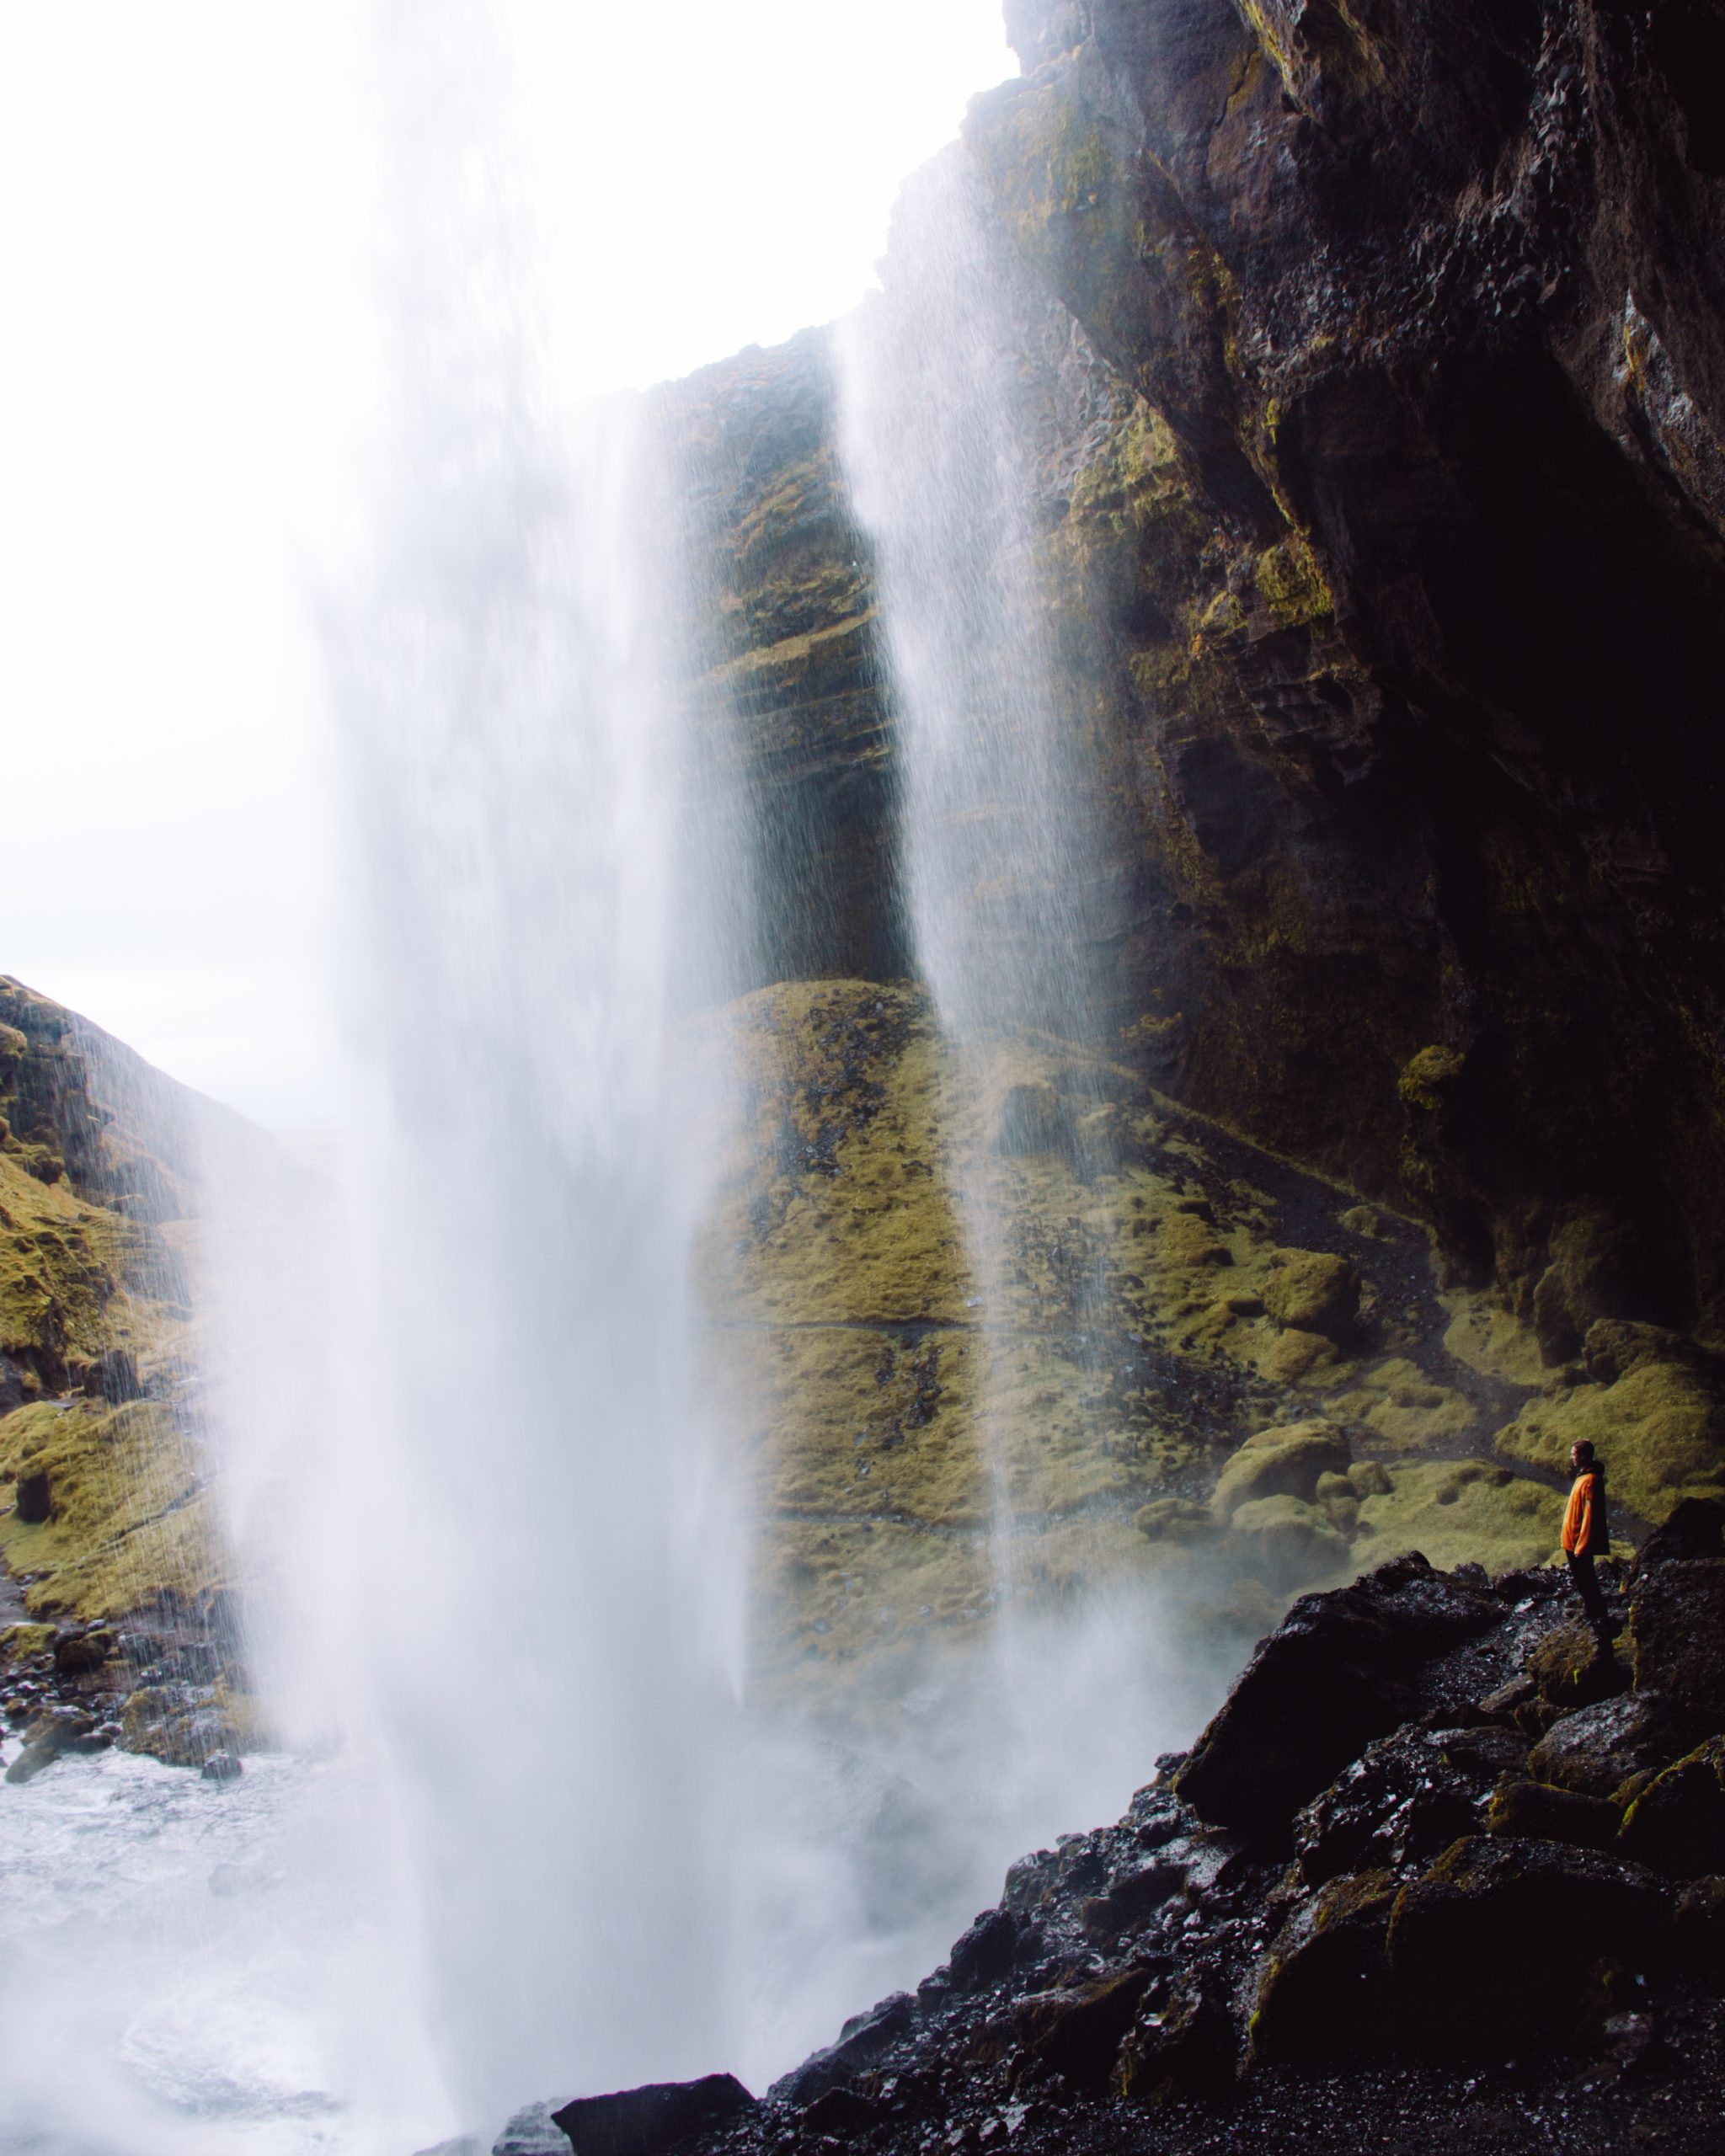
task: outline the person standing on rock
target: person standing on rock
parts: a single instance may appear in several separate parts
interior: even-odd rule
[[[1577,1589],[1601,1656],[1610,1658],[1616,1628],[1611,1623],[1595,1571],[1595,1559],[1610,1552],[1605,1470],[1590,1442],[1583,1439],[1573,1445],[1570,1458],[1575,1476],[1562,1524],[1562,1545],[1572,1582]]]

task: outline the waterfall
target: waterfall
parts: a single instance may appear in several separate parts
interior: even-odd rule
[[[691,1383],[688,1264],[702,1193],[670,997],[678,933],[678,752],[663,682],[676,547],[638,399],[563,412],[540,319],[534,243],[497,124],[507,101],[467,10],[444,10],[445,50],[416,29],[392,51],[430,55],[397,85],[385,366],[396,443],[382,482],[371,583],[330,620],[330,674],[351,819],[350,1004],[369,1100],[358,1124],[355,1276],[324,1465],[330,1502],[308,1525],[328,1663],[400,1835],[428,2016],[462,2120],[494,2116],[523,2095],[709,2071],[731,2054],[722,1820],[734,1690],[739,1538],[715,1495],[714,1433]]]
[[[1080,1609],[1049,1608],[1019,1556],[1039,1524],[1018,1494],[1044,1440],[1024,1376],[1046,1347],[1017,1272],[1029,1158],[1076,1156],[1107,1087],[1114,851],[1103,766],[1087,730],[1081,674],[1062,647],[1075,632],[1049,548],[1074,448],[1108,393],[1075,322],[1024,273],[964,147],[954,144],[908,182],[897,205],[879,292],[842,327],[843,453],[858,517],[874,542],[878,597],[903,766],[904,851],[914,946],[948,1051],[948,1124],[987,1369],[978,1407],[993,1479],[996,1619],[974,1739],[1000,1810],[979,1832],[1050,1833],[1065,1818],[1102,1816],[1146,1775],[1146,1734],[1175,1720],[1178,1679],[1159,1664],[1160,1619],[1151,1597],[1099,1561]],[[1069,1374],[1087,1375],[1097,1277],[1079,1267],[1062,1358]]]
[[[849,1723],[750,1696],[748,1475],[711,1376],[697,1265],[744,1082],[706,1006],[734,995],[765,947],[753,863],[810,835],[751,828],[686,712],[697,590],[653,398],[570,408],[562,396],[525,182],[507,156],[509,92],[476,10],[440,0],[391,40],[378,379],[387,446],[370,479],[369,565],[320,609],[349,867],[337,920],[353,1091],[340,1173],[227,1192],[204,1258],[214,1314],[210,1397],[261,1699],[288,1752],[254,1758],[218,1813],[155,1763],[112,1753],[75,1786],[126,1875],[109,1908],[94,1886],[46,1947],[25,1939],[0,1999],[42,2059],[0,2093],[0,2120],[58,2155],[124,2131],[129,2151],[400,2156],[445,2134],[492,2132],[518,2104],[730,2068],[759,2088],[876,1998],[926,1973],[1024,1850],[1065,1827],[1111,1815],[1186,1716],[1168,1708],[1142,1598],[1099,1592],[1074,1614],[1045,1609],[1015,1569],[1023,1539],[1006,1399],[1027,1338],[1011,1271],[1020,1123],[1072,1140],[1103,1085],[1108,835],[1043,559],[1052,469],[1090,383],[1071,324],[1021,280],[961,153],[942,157],[905,197],[881,296],[846,334],[846,463],[876,563],[904,755],[904,855],[916,947],[945,1041],[996,1472],[996,1620],[983,1646],[917,1641],[916,1700],[868,1698]],[[14,1875],[67,1861],[54,1782],[24,1792]],[[1083,1360],[1082,1288],[1064,1356]]]

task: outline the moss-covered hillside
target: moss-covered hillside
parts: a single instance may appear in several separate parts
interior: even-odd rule
[[[1692,1348],[1643,1328],[1596,1325],[1585,1362],[1546,1369],[1533,1333],[1482,1295],[1438,1289],[1429,1239],[1416,1225],[1236,1140],[1141,1085],[1128,1069],[1051,1044],[1004,1044],[961,1076],[915,989],[838,979],[758,990],[722,1013],[718,1030],[747,1081],[703,1249],[710,1369],[751,1464],[760,1511],[761,1659],[778,1680],[831,1689],[984,1620],[1003,1593],[1046,1609],[1117,1577],[1162,1581],[1184,1622],[1248,1642],[1304,1588],[1335,1583],[1404,1549],[1506,1570],[1554,1556],[1573,1435],[1602,1436],[1617,1472],[1620,1532],[1664,1518],[1682,1494],[1725,1492],[1716,1376]]]
[[[192,1411],[187,1263],[194,1242],[191,1122],[203,1107],[83,1022],[11,980],[0,979],[0,1556],[33,1616],[64,1620],[113,1619],[149,1609],[197,1609],[226,1582],[226,1564]]]

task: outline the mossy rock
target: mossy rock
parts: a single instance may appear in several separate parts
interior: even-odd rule
[[[52,1624],[42,1622],[23,1622],[0,1629],[0,1661],[15,1668],[51,1653],[56,1629]]]
[[[1310,1502],[1316,1497],[1320,1478],[1329,1474],[1344,1475],[1351,1462],[1351,1451],[1346,1438],[1332,1423],[1320,1418],[1271,1428],[1255,1433],[1226,1461],[1212,1496],[1212,1509],[1220,1521],[1231,1519],[1237,1507],[1253,1500],[1284,1495]]]
[[[1495,2056],[1575,2041],[1587,2026],[1594,1966],[1605,1956],[1637,1971],[1658,1969],[1670,1958],[1671,1908],[1668,1892],[1654,1877],[1605,1854],[1551,1841],[1486,1835],[1461,1839],[1397,1897],[1386,1942],[1391,1977],[1411,2007],[1403,2025],[1404,2048],[1439,2057]]]
[[[1391,1488],[1362,1497],[1353,1554],[1355,1568],[1364,1572],[1408,1550],[1418,1549],[1439,1569],[1449,1570],[1463,1562],[1479,1562],[1493,1573],[1511,1571],[1548,1560],[1561,1532],[1562,1500],[1557,1493],[1485,1462],[1466,1460],[1411,1463],[1386,1469]]]
[[[1632,1693],[1604,1700],[1564,1715],[1532,1748],[1528,1763],[1534,1779],[1587,1796],[1626,1803],[1641,1777],[1655,1775],[1690,1752],[1707,1734],[1698,1716],[1676,1702],[1654,1694]]]
[[[1657,1775],[1629,1806],[1622,1822],[1621,1848],[1628,1858],[1669,1877],[1693,1878],[1725,1873],[1725,1738],[1715,1737]]]
[[[1392,2040],[1396,2016],[1388,1987],[1385,1944],[1399,1882],[1393,1873],[1379,1870],[1338,1876],[1296,1908],[1265,1955],[1250,2016],[1248,2063],[1327,2066],[1371,2054]]]
[[[1622,1820],[1621,1812],[1607,1800],[1528,1780],[1509,1779],[1500,1784],[1488,1801],[1485,1822],[1487,1833],[1518,1838],[1557,1841],[1578,1847],[1606,1849],[1616,1845]]]
[[[1235,1548],[1242,1552],[1242,1563],[1272,1587],[1286,1588],[1321,1582],[1351,1567],[1352,1561],[1348,1542],[1319,1508],[1291,1495],[1258,1497],[1237,1505],[1232,1512],[1228,1534]]]
[[[1564,1713],[1617,1694],[1628,1688],[1629,1674],[1614,1657],[1602,1657],[1592,1630],[1583,1620],[1559,1625],[1540,1640],[1527,1658],[1525,1668],[1542,1700]]]
[[[1197,1547],[1213,1543],[1220,1530],[1212,1508],[1188,1500],[1165,1498],[1153,1501],[1134,1513],[1134,1525],[1149,1541],[1184,1547]]]
[[[1530,1401],[1494,1440],[1500,1454],[1560,1473],[1567,1473],[1571,1447],[1581,1439],[1594,1444],[1606,1467],[1610,1498],[1657,1525],[1685,1498],[1725,1497],[1725,1414],[1711,1385],[1688,1362],[1642,1361],[1612,1384],[1564,1385],[1550,1397]]]
[[[1490,1380],[1530,1389],[1542,1385],[1547,1373],[1533,1331],[1495,1297],[1454,1289],[1441,1299],[1450,1319],[1442,1339],[1445,1348],[1457,1363]]]
[[[1263,1358],[1262,1366],[1264,1374],[1274,1383],[1290,1386],[1331,1377],[1343,1356],[1336,1343],[1322,1333],[1295,1328],[1283,1329]]]
[[[1289,1249],[1272,1253],[1263,1294],[1267,1310],[1278,1328],[1320,1335],[1337,1343],[1350,1337],[1359,1315],[1361,1287],[1359,1273],[1348,1260],[1329,1253]]]

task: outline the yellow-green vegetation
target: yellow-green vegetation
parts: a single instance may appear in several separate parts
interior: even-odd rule
[[[1456,1290],[1442,1299],[1451,1320],[1442,1338],[1445,1350],[1457,1363],[1482,1376],[1530,1389],[1543,1385],[1547,1374],[1535,1334],[1495,1297]]]
[[[120,1217],[78,1198],[63,1179],[45,1184],[13,1155],[0,1150],[0,1350],[42,1364],[51,1373],[63,1369],[68,1359],[91,1358],[109,1347],[139,1344],[139,1315],[120,1286],[124,1274],[143,1252],[143,1232]]]
[[[1355,1571],[1365,1571],[1409,1549],[1418,1549],[1439,1568],[1473,1561],[1498,1572],[1551,1561],[1557,1551],[1564,1501],[1560,1493],[1477,1459],[1408,1463],[1387,1470],[1390,1489],[1361,1501],[1350,1559]]]
[[[1405,1357],[1394,1357],[1361,1370],[1348,1388],[1331,1398],[1330,1411],[1368,1432],[1381,1448],[1397,1453],[1424,1449],[1453,1449],[1477,1430],[1478,1410],[1456,1389],[1430,1381],[1415,1364]]]
[[[1059,1602],[1123,1572],[1160,1577],[1194,1616],[1262,1628],[1296,1591],[1335,1582],[1410,1545],[1445,1564],[1471,1559],[1503,1569],[1546,1558],[1555,1546],[1561,1497],[1493,1462],[1453,1458],[1490,1429],[1468,1391],[1427,1374],[1418,1322],[1373,1285],[1374,1252],[1405,1282],[1407,1228],[1314,1186],[1313,1213],[1357,1237],[1358,1261],[1288,1241],[1281,1205],[1210,1157],[1203,1131],[1120,1068],[1056,1040],[997,1040],[954,1062],[914,989],[831,980],[764,989],[708,1022],[701,1055],[729,1065],[733,1085],[702,1084],[706,1101],[741,1097],[740,1118],[710,1138],[721,1165],[702,1255],[710,1385],[756,1481],[761,1666],[796,1684],[821,1683],[982,1617],[996,1592]],[[997,1573],[994,1534],[1007,1533],[1011,1558]]]
[[[88,1618],[120,1616],[166,1589],[189,1604],[220,1580],[220,1535],[200,1477],[195,1448],[179,1432],[169,1408],[159,1401],[142,1400],[115,1407],[86,1400],[29,1405],[0,1421],[0,1483],[45,1474],[51,1502],[51,1517],[39,1524],[27,1524],[13,1512],[0,1518],[0,1555],[13,1571],[33,1576],[26,1606],[45,1616]]]
[[[167,1592],[190,1601],[222,1578],[221,1544],[190,1444],[172,1408],[187,1317],[179,1302],[180,1267],[161,1225],[130,1217],[112,1189],[153,1191],[152,1213],[184,1190],[180,1179],[148,1155],[142,1132],[108,1118],[91,1093],[92,1074],[71,1016],[9,980],[0,980],[8,1022],[0,1028],[0,1406],[14,1408],[0,1423],[0,1559],[27,1579],[27,1606],[42,1618],[118,1616]]]
[[[1649,1360],[1628,1369],[1613,1383],[1557,1384],[1547,1396],[1530,1401],[1514,1422],[1497,1433],[1496,1447],[1503,1456],[1567,1474],[1570,1448],[1579,1439],[1592,1441],[1607,1463],[1610,1496],[1653,1524],[1662,1522],[1685,1497],[1725,1497],[1725,1417],[1715,1392],[1702,1374],[1686,1361]]]

